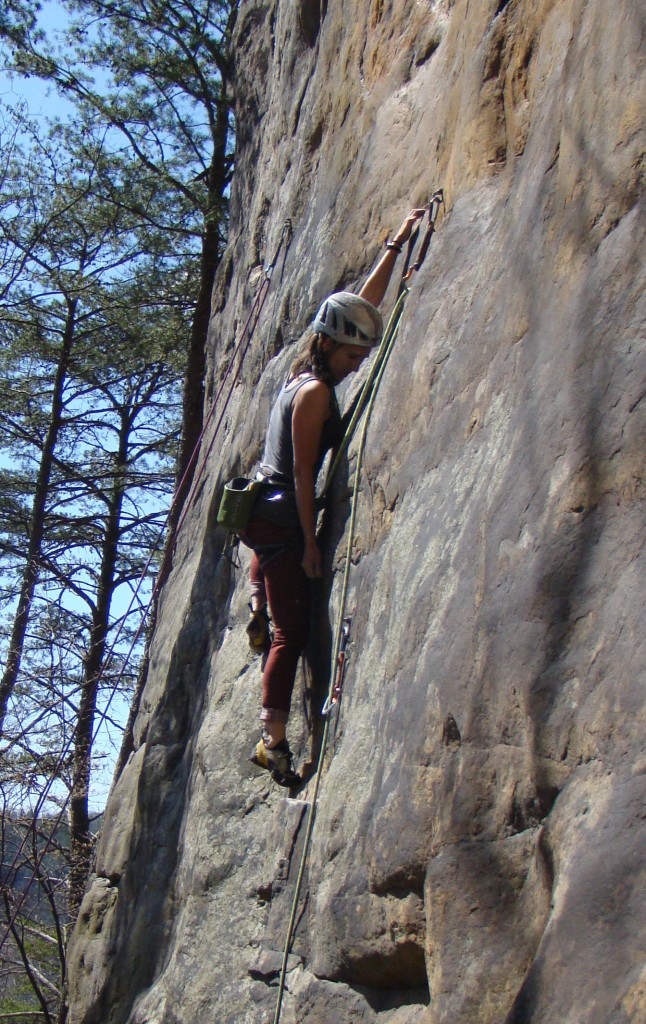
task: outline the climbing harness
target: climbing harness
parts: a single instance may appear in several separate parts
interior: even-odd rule
[[[439,190],[431,196],[427,208],[429,221],[418,257],[412,268],[407,269],[415,243],[410,244],[400,286],[400,291],[373,365],[361,392],[353,415],[342,442],[344,452],[365,409],[365,416],[360,437],[354,476],[346,556],[332,663],[334,667],[328,695],[324,708],[330,709],[335,706],[335,693],[341,673],[341,689],[346,659],[345,651],[349,635],[349,624],[345,613],[349,583],[362,464],[369,424],[376,397],[396,340],[406,298],[409,292],[408,284],[413,272],[420,269],[430,245],[440,207],[443,203],[443,190]],[[300,894],[310,847],[332,716],[324,711],[325,722],[304,840],[284,949],[273,1024],[279,1024],[285,987],[288,962],[299,908]],[[338,453],[328,473],[323,493],[327,492],[339,462]],[[416,241],[419,234],[419,225],[414,233]],[[336,701],[338,707],[339,692]]]

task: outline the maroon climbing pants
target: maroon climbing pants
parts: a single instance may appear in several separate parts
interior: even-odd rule
[[[263,708],[261,719],[265,721],[278,720],[287,722],[298,662],[308,638],[310,611],[310,583],[302,567],[303,547],[302,531],[298,528],[281,525],[253,516],[243,539],[253,550],[250,572],[252,594],[260,596],[265,593],[274,625],[274,636],[263,674]]]

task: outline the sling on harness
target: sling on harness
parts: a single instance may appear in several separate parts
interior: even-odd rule
[[[345,451],[363,411],[366,413],[360,438],[354,477],[348,541],[332,663],[333,667],[328,698],[323,708],[331,708],[335,702],[335,690],[340,683],[342,688],[346,660],[345,651],[349,634],[349,623],[345,613],[349,583],[352,548],[356,523],[356,514],[363,457],[369,424],[377,393],[396,339],[406,298],[409,292],[407,284],[414,271],[419,271],[428,250],[443,197],[443,190],[437,190],[427,205],[429,221],[417,260],[409,271],[408,266],[419,230],[414,231],[415,240],[409,243],[406,263],[402,276],[399,295],[389,321],[375,361],[360,394],[356,408],[338,452]],[[325,723],[301,858],[284,949],[273,1024],[279,1024],[280,1020],[288,963],[299,907],[300,894],[312,835],[330,728],[331,714],[325,714]],[[339,463],[339,452],[329,471],[323,493],[326,493]]]

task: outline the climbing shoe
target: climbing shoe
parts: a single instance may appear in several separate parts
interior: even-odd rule
[[[252,763],[270,772],[272,779],[278,784],[285,787],[292,787],[298,785],[301,781],[300,776],[294,770],[292,764],[293,757],[286,739],[280,742],[271,748],[266,746],[264,738],[260,739],[250,759]]]
[[[255,611],[251,610],[251,615],[246,630],[249,640],[249,645],[253,653],[261,655],[266,655],[270,649],[272,640],[269,624],[269,617],[266,608]]]

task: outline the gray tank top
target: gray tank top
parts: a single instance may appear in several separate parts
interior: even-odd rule
[[[294,485],[293,462],[294,458],[292,436],[292,415],[295,396],[303,385],[317,378],[311,374],[301,379],[288,381],[283,387],[273,408],[266,437],[264,453],[260,466],[261,473],[276,483]],[[327,451],[340,443],[343,433],[340,413],[334,389],[330,388],[331,407],[330,416],[323,424],[320,446],[315,468],[317,474]]]

